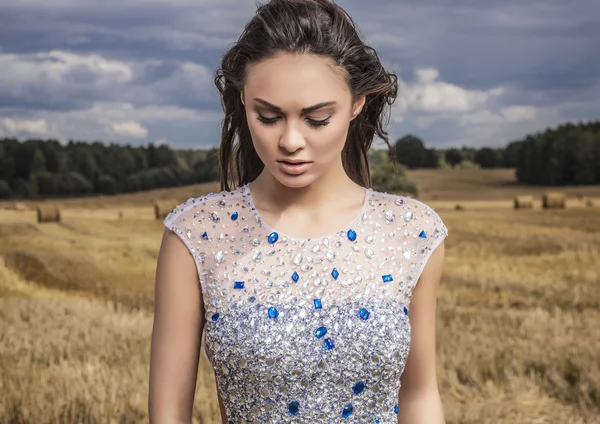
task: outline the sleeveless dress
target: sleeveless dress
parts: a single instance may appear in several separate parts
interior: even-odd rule
[[[247,184],[233,190],[190,199],[176,207],[164,220],[164,224],[181,238],[195,259],[205,307],[205,350],[214,369],[218,391],[223,401],[229,423],[364,423],[397,424],[399,385],[411,343],[411,326],[408,315],[413,290],[430,255],[447,235],[447,228],[432,208],[412,198],[384,193],[366,187],[363,209],[353,221],[338,232],[322,238],[298,239],[279,233],[262,220],[253,203]]]

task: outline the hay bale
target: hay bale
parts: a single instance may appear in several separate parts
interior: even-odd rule
[[[455,210],[460,211],[466,210],[465,209],[465,207],[460,204],[456,204],[455,206]]]
[[[532,196],[516,196],[514,200],[514,209],[532,209],[534,200]]]
[[[163,219],[179,204],[178,200],[170,199],[168,200],[158,200],[154,202],[155,218],[158,219]]]
[[[59,222],[61,221],[61,215],[60,210],[57,206],[45,205],[41,205],[37,207],[37,219],[38,223]]]
[[[548,192],[544,194],[542,200],[542,205],[544,209],[564,209],[566,206],[566,197],[565,193],[559,192]]]
[[[594,203],[592,199],[587,199],[585,203],[585,206],[588,207],[594,207]]]

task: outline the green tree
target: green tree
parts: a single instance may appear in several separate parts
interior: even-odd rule
[[[411,169],[424,167],[427,157],[427,150],[422,140],[412,134],[408,134],[401,138],[395,143],[394,148],[397,160],[401,164]]]
[[[11,188],[10,186],[6,180],[0,180],[0,199],[5,199],[10,197],[12,193]]]
[[[37,174],[37,173],[46,171],[46,161],[45,157],[43,153],[40,149],[35,149],[31,162],[30,167],[30,174],[33,175]]]
[[[463,154],[460,149],[453,148],[449,148],[445,153],[445,161],[452,167],[453,167],[459,164],[464,160]]]

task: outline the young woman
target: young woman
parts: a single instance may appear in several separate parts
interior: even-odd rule
[[[272,0],[258,9],[238,40],[224,56],[215,81],[221,93],[225,116],[221,144],[221,192],[187,200],[168,215],[157,266],[154,328],[152,338],[149,405],[150,420],[155,424],[191,423],[202,331],[205,331],[205,350],[215,370],[222,423],[444,423],[444,416],[437,383],[435,328],[437,292],[444,261],[443,241],[448,232],[439,216],[429,206],[410,198],[371,190],[367,154],[375,135],[388,142],[382,117],[397,95],[397,77],[384,69],[374,50],[363,43],[350,17],[331,0]]]

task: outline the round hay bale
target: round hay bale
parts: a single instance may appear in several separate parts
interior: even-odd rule
[[[534,200],[532,196],[516,196],[514,200],[514,209],[520,210],[521,209],[532,209]]]
[[[38,223],[59,222],[61,221],[61,215],[59,207],[48,205],[41,205],[37,207],[37,219]]]
[[[592,199],[587,199],[585,203],[586,207],[594,207],[594,203]]]
[[[170,199],[168,200],[158,200],[154,202],[155,218],[158,219],[163,219],[179,204],[178,200]]]
[[[455,206],[455,210],[460,211],[466,210],[465,209],[465,207],[460,204],[456,204]]]
[[[542,200],[542,205],[544,209],[564,209],[566,206],[566,197],[565,193],[557,192],[548,192],[544,194]]]

